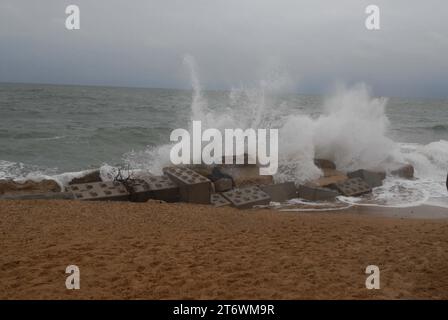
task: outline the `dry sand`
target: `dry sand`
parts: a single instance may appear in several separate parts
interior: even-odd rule
[[[215,209],[208,206],[177,204],[94,203],[67,201],[0,201],[0,298],[5,299],[277,299],[379,299],[448,298],[448,220],[440,219],[426,220],[383,217],[355,209],[343,212],[317,213],[289,213],[266,210],[252,210],[240,211],[230,208]],[[379,265],[381,272],[381,290],[367,290],[365,286],[365,267],[370,264]],[[81,290],[67,290],[65,286],[65,267],[71,264],[79,266],[81,273]]]

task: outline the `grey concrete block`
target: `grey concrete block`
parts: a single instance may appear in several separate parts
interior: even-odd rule
[[[344,195],[347,196],[358,196],[367,193],[371,192],[372,190],[371,188],[366,182],[359,178],[354,178],[341,182],[334,184],[334,188],[335,188]]]
[[[152,176],[144,179],[148,185],[149,189],[148,194],[150,199],[161,200],[167,202],[176,202],[180,201],[180,190],[177,184],[174,183],[169,177],[165,176]]]
[[[119,182],[107,181],[109,182],[100,182],[80,184],[71,185],[67,187],[67,191],[74,194],[75,199],[79,200],[114,201],[129,201],[129,193],[123,184]]]
[[[133,180],[129,180],[127,184],[130,195],[129,199],[133,202],[145,202],[149,200],[151,196],[151,191],[149,186],[148,183],[141,179],[131,179]]]
[[[211,198],[211,189],[212,189],[210,180],[194,171],[184,167],[168,167],[163,169],[164,173],[179,186],[180,194],[180,198],[182,202],[205,204],[210,204]]]
[[[211,195],[211,204],[216,207],[230,206],[232,204],[227,199],[220,194],[218,193],[216,193]]]
[[[382,183],[386,176],[385,172],[377,172],[361,169],[349,173],[347,174],[349,178],[360,178],[364,181],[372,188],[378,187],[382,185]]]
[[[264,205],[269,204],[271,200],[268,194],[267,194],[262,190],[258,187],[254,186],[249,186],[251,187],[246,187],[234,189],[223,193],[222,194],[227,200],[231,202],[233,206],[240,209],[244,209],[251,208],[256,205]]]
[[[300,198],[310,201],[322,201],[335,200],[333,199],[341,194],[338,191],[327,188],[318,187],[314,186],[300,185],[298,189],[298,194]]]
[[[287,182],[283,183],[260,186],[261,189],[270,196],[271,200],[272,201],[279,202],[283,202],[293,198],[297,198],[297,190],[295,185],[294,182]]]

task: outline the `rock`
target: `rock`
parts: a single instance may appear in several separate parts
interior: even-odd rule
[[[233,183],[232,179],[226,178],[221,178],[213,182],[214,188],[214,192],[223,192],[232,189]]]
[[[267,185],[273,183],[273,177],[270,175],[260,175],[258,166],[252,165],[222,165],[219,169],[221,173],[225,174],[231,177],[234,182],[235,187],[251,186],[260,185]]]
[[[295,186],[294,182],[284,182],[286,183],[282,183],[262,186],[260,188],[271,197],[271,201],[278,202],[282,202],[286,201],[290,199],[297,198],[297,190]]]
[[[300,185],[298,189],[298,196],[303,199],[311,201],[325,201],[332,200],[336,197],[340,195],[340,193],[335,190],[313,186],[307,185]]]
[[[394,175],[404,178],[411,179],[414,177],[414,167],[410,164],[403,164],[398,168],[396,169],[391,171],[391,174]]]
[[[85,174],[84,176],[72,179],[68,184],[69,185],[78,184],[89,183],[100,182],[102,181],[99,170],[95,170]]]
[[[310,182],[306,184],[308,185],[318,187],[326,187],[336,183],[345,181],[349,178],[345,174],[341,172],[334,169],[322,169],[323,173],[323,177],[320,178]]]
[[[10,195],[19,194],[33,194],[40,193],[57,192],[61,192],[61,188],[56,181],[46,179],[39,182],[29,180],[22,182],[18,182],[11,180],[0,180],[0,194],[6,194]]]
[[[324,159],[314,159],[314,163],[318,168],[325,169],[336,169],[336,165],[332,161]]]
[[[372,188],[378,187],[382,185],[382,183],[386,176],[386,172],[378,172],[361,169],[349,173],[346,175],[350,178],[360,178],[363,180]]]

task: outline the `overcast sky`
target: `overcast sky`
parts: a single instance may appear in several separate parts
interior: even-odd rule
[[[323,0],[107,0],[0,0],[0,82],[20,82],[182,88],[189,88],[188,75],[182,61],[185,53],[195,57],[203,87],[211,89],[225,89],[233,87],[257,85],[260,81],[282,76],[288,90],[306,93],[324,93],[337,82],[347,83],[364,82],[372,87],[374,94],[390,96],[448,97],[448,2],[444,0],[411,1],[405,0],[342,0],[337,1]],[[365,28],[365,9],[368,4],[377,4],[381,11],[381,31],[370,31]],[[81,12],[81,30],[69,31],[65,29],[65,8],[70,4],[79,5]]]

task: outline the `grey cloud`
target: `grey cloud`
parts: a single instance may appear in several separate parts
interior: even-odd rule
[[[387,1],[379,0],[373,2],[381,8],[381,31],[368,31],[364,28],[365,8],[372,1],[356,0],[328,1],[268,0],[160,0],[156,1],[80,0],[63,1],[57,0],[26,1],[22,0],[2,0],[0,7],[0,82],[33,82],[158,87],[188,87],[189,83],[182,65],[182,58],[187,52],[196,58],[200,75],[205,87],[215,89],[255,83],[277,70],[286,74],[289,81],[288,89],[313,93],[325,92],[335,81],[351,83],[363,81],[372,87],[375,94],[386,95],[448,96],[448,27],[445,19],[448,5],[445,1],[431,0],[410,3],[404,0]],[[65,7],[70,4],[78,4],[81,10],[81,31],[67,31],[64,26]]]

